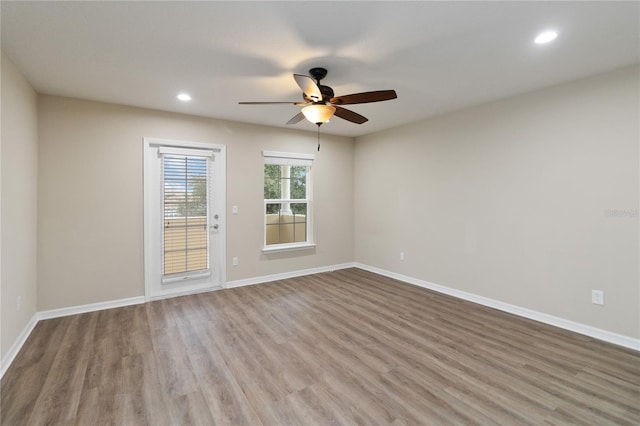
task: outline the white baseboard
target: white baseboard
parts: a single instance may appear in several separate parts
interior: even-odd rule
[[[640,351],[640,340],[576,322],[503,302],[429,282],[356,262],[354,266],[361,269],[441,293],[513,314],[571,331],[597,339],[638,351]]]
[[[340,264],[295,271],[269,275],[250,278],[232,281],[227,282],[225,288],[233,288],[264,283],[269,282],[308,275],[334,271],[342,269],[351,268],[356,266],[356,264],[352,262]]]
[[[88,304],[43,311],[37,313],[38,320],[48,319],[97,311],[114,308],[127,306],[145,303],[145,298],[143,296],[129,298]]]
[[[38,313],[35,313],[25,327],[18,337],[9,350],[3,358],[1,362],[0,369],[0,378],[2,378],[9,367],[24,344],[29,336],[36,325],[38,321]]]

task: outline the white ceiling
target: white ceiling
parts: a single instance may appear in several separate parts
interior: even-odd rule
[[[292,105],[240,106],[237,101],[298,101],[302,94],[292,78],[293,73],[307,74],[310,67],[322,66],[330,71],[323,83],[332,87],[337,95],[394,88],[399,96],[396,100],[348,107],[371,120],[361,126],[335,118],[321,128],[324,133],[359,136],[454,110],[640,62],[639,2],[311,2],[1,2],[2,50],[20,68],[38,93],[60,95],[281,127],[300,109]],[[560,33],[557,41],[543,46],[532,43],[536,34],[550,27]],[[174,98],[179,91],[189,92],[194,99],[187,104]],[[303,120],[293,128],[315,131],[315,125]]]

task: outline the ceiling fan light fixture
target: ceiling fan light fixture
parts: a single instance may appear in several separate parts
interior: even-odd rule
[[[335,114],[336,108],[330,105],[317,104],[315,105],[311,105],[304,107],[301,111],[307,120],[314,124],[323,123],[327,122]]]

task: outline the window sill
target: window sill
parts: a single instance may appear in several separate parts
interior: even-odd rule
[[[280,252],[290,251],[311,249],[316,247],[316,245],[312,243],[301,243],[297,244],[282,244],[264,247],[261,251],[266,254]]]
[[[178,282],[192,281],[198,279],[206,278],[212,275],[210,271],[203,271],[205,272],[186,273],[166,276],[161,278],[161,284],[172,284]]]

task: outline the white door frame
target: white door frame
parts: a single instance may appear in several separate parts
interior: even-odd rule
[[[144,162],[144,263],[145,295],[146,301],[212,290],[226,287],[226,145],[152,138],[143,138]],[[153,210],[157,210],[161,208],[152,192],[154,189],[149,187],[151,183],[158,180],[158,176],[151,176],[154,170],[150,163],[157,160],[157,146],[166,146],[182,148],[205,149],[215,152],[215,160],[213,180],[215,187],[213,198],[217,213],[219,217],[217,221],[219,227],[212,242],[210,242],[210,250],[214,250],[218,253],[216,265],[211,265],[212,273],[217,275],[212,277],[212,282],[218,282],[219,286],[190,285],[166,291],[158,292],[151,278],[158,275],[152,271],[158,265],[153,260],[153,255],[159,255],[159,247],[154,247],[153,236],[159,232],[150,219]],[[151,253],[157,249],[157,253]]]

